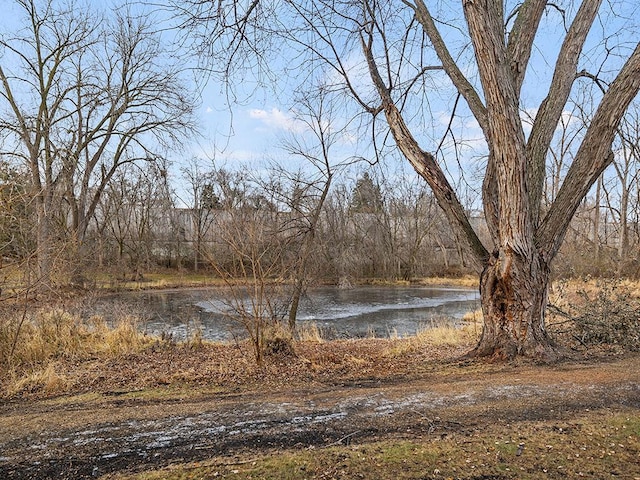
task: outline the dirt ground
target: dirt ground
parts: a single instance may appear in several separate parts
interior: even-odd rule
[[[601,355],[587,360],[576,358],[554,365],[478,363],[456,360],[465,347],[438,347],[426,352],[386,341],[362,340],[353,342],[334,342],[299,347],[297,357],[272,360],[264,367],[250,367],[250,362],[233,368],[220,357],[236,354],[230,350],[204,346],[196,351],[160,349],[102,364],[99,360],[65,365],[65,382],[60,392],[27,392],[0,400],[0,479],[67,479],[96,478],[112,472],[135,472],[176,463],[203,460],[217,455],[250,454],[268,451],[343,444],[352,441],[365,442],[388,438],[444,437],[450,434],[533,420],[566,420],[589,411],[626,411],[637,416],[640,412],[640,355]]]

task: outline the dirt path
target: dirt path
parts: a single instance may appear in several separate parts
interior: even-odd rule
[[[411,379],[395,378],[374,383],[365,382],[318,387],[312,391],[300,388],[273,392],[205,392],[182,399],[176,394],[150,399],[124,393],[34,401],[13,401],[0,405],[0,479],[95,478],[106,473],[123,470],[137,470],[172,462],[204,459],[213,455],[293,447],[324,446],[356,440],[360,442],[395,435],[410,437],[433,435],[439,436],[476,429],[488,424],[541,419],[565,419],[587,410],[610,409],[640,409],[640,357],[629,357],[595,364],[564,364],[553,367],[530,366],[476,370],[472,367],[454,365],[439,373],[427,374]]]

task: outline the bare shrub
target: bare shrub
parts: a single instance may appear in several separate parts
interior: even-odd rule
[[[578,292],[583,302],[580,313],[573,317],[575,333],[574,337],[584,345],[610,344],[617,345],[631,351],[640,351],[640,299],[632,295],[627,288],[622,287],[618,281],[606,281],[601,283],[599,288],[593,293],[583,289]]]
[[[548,328],[559,340],[569,342],[578,342],[581,347],[588,348],[595,345],[614,345],[632,351],[640,350],[639,334],[640,318],[638,311],[640,307],[640,291],[637,283],[619,279],[611,280],[594,280],[587,278],[580,280],[562,280],[555,282],[550,292],[550,302],[547,314],[548,320]]]

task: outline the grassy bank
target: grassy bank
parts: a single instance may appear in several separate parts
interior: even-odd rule
[[[210,287],[222,287],[228,283],[212,272],[205,271],[195,272],[189,270],[161,269],[141,272],[135,275],[103,271],[87,272],[84,285],[79,289],[70,285],[66,288],[61,288],[60,292],[67,296],[76,288],[78,294],[82,294],[85,289],[100,291],[124,291],[181,288]],[[414,285],[436,285],[474,287],[478,286],[478,277],[470,275],[455,277],[438,277],[416,278],[409,281],[372,278],[355,278],[350,280],[353,285],[383,285],[387,286]],[[25,284],[23,272],[16,265],[5,265],[2,269],[2,282],[0,286],[4,291],[5,297],[12,297],[10,292],[19,293],[27,289],[33,290],[33,284],[30,288]],[[57,278],[58,284],[62,286],[69,283],[69,279]],[[56,292],[50,292],[54,297]],[[321,281],[322,284],[331,282]]]
[[[255,365],[251,344],[247,341],[220,343],[204,341],[197,330],[187,341],[175,342],[169,337],[155,337],[144,334],[136,327],[136,318],[124,315],[110,327],[98,316],[85,321],[66,311],[55,309],[40,309],[24,319],[14,317],[14,321],[0,323],[0,398],[32,396],[38,397],[117,390],[124,391],[167,387],[196,388],[202,385],[243,385],[251,389],[256,383],[269,384],[314,382],[338,374],[346,379],[364,374],[376,375],[395,371],[405,373],[422,359],[461,355],[473,345],[480,330],[479,324],[469,323],[463,328],[457,328],[445,323],[424,329],[413,336],[402,338],[324,341],[313,325],[300,330],[291,352],[284,356],[277,353],[269,355],[263,365]]]
[[[219,344],[203,341],[196,329],[188,340],[180,343],[169,337],[152,337],[140,332],[138,320],[126,312],[120,312],[119,319],[109,325],[100,317],[85,319],[74,313],[73,301],[65,307],[30,308],[19,312],[6,307],[0,318],[0,396],[6,398],[24,395],[56,395],[104,389],[111,383],[123,389],[153,388],[164,385],[198,385],[202,383],[221,384],[228,382],[239,384],[249,383],[260,377],[304,382],[307,374],[312,379],[342,371],[347,376],[369,372],[373,375],[386,369],[403,374],[417,368],[427,358],[461,356],[473,347],[481,331],[481,312],[469,312],[464,329],[453,328],[447,323],[432,325],[409,338],[369,339],[325,342],[313,325],[300,330],[287,359],[275,351],[262,366],[255,365],[251,343],[244,341]],[[555,284],[550,295],[549,329],[572,355],[588,356],[604,349],[612,352],[640,350],[640,326],[637,313],[640,309],[637,284],[625,282],[570,281]]]
[[[108,324],[100,317],[93,317],[83,322],[80,317],[60,308],[44,308],[32,311],[12,314],[6,312],[0,322],[0,397],[10,397],[29,392],[39,392],[43,394],[52,394],[65,391],[69,386],[69,379],[66,374],[70,365],[91,361],[105,361],[126,356],[143,350],[152,344],[153,339],[141,333],[138,329],[136,319],[128,315],[124,315],[113,324]]]
[[[195,349],[201,352],[216,351],[222,360],[217,363],[220,371],[251,371],[251,348],[247,342],[236,342],[232,345],[213,344],[202,341],[197,330],[187,342],[177,343],[169,338],[154,338],[139,332],[140,321],[127,312],[115,312],[116,321],[108,324],[99,316],[84,319],[74,312],[82,309],[76,305],[91,302],[91,295],[114,288],[114,284],[105,277],[97,281],[95,292],[82,299],[80,291],[60,293],[60,298],[38,297],[35,302],[26,298],[6,299],[0,306],[0,397],[13,397],[19,395],[55,395],[76,391],[76,379],[83,376],[77,372],[94,364],[103,365],[108,362],[118,363],[123,359],[135,358],[137,362],[159,362],[158,357],[174,356],[187,368],[190,362],[199,362],[194,356]],[[473,344],[480,328],[477,323],[472,322],[473,328],[459,330],[445,325],[429,328],[408,339],[395,338],[386,343],[386,355],[408,355],[425,348],[440,348],[444,345],[467,349]],[[209,275],[167,271],[146,274],[134,281],[117,283],[117,289],[124,290],[186,288],[209,286],[223,286],[223,281]],[[316,365],[324,363],[316,358],[304,358],[309,347],[324,341],[312,324],[299,331],[295,348],[296,352],[303,352],[300,361]],[[436,278],[416,281],[419,285],[446,285],[469,286],[474,280],[470,278],[448,279]],[[170,368],[168,372],[158,375],[158,379],[146,381],[145,385],[166,383],[168,377],[190,378],[189,374]],[[336,350],[335,354],[321,353],[325,357],[350,356],[340,352],[340,342],[335,342],[320,349],[329,351]],[[374,280],[360,282],[375,285],[404,285],[408,282],[385,282]],[[94,373],[98,376],[108,378],[110,372]],[[478,320],[478,315],[470,315],[471,319]]]

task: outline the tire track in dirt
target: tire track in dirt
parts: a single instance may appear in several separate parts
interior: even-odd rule
[[[331,387],[319,392],[294,390],[286,392],[266,392],[229,397],[220,396],[194,401],[114,402],[110,405],[47,406],[43,404],[0,406],[0,479],[65,479],[94,478],[110,472],[163,466],[171,462],[194,461],[220,454],[297,447],[319,447],[352,441],[364,442],[392,435],[410,436],[445,435],[454,432],[462,433],[492,422],[565,418],[575,413],[598,409],[640,408],[640,395],[638,359],[603,364],[597,367],[581,365],[557,369],[529,367],[504,373],[463,375],[434,383],[424,379],[362,387],[356,385]],[[47,418],[46,427],[39,430],[37,424]],[[109,421],[105,409],[113,414]]]

